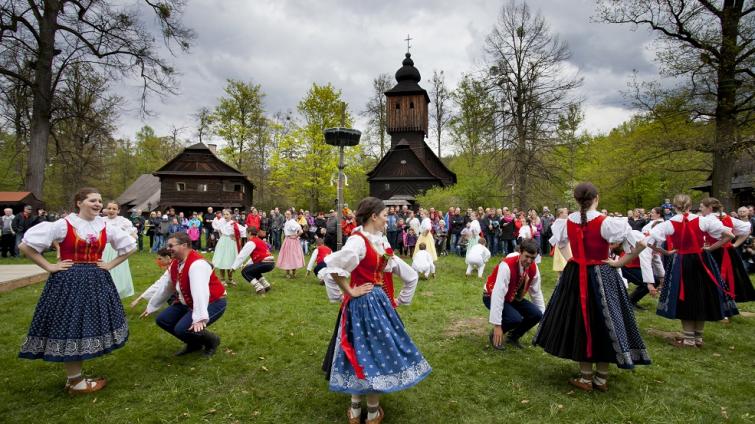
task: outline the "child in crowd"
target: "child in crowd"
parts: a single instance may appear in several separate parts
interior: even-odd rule
[[[465,261],[467,265],[467,269],[465,274],[465,278],[470,276],[474,268],[477,268],[478,278],[482,278],[486,262],[490,259],[491,255],[490,251],[486,246],[486,241],[484,238],[480,238],[477,244],[472,247],[466,256]]]
[[[305,223],[302,227],[302,232],[299,236],[299,239],[302,249],[304,255],[308,254],[309,250],[310,238],[309,226]]]
[[[201,235],[199,227],[199,223],[197,220],[196,222],[192,221],[187,231],[187,233],[191,241],[192,249],[196,250],[200,250],[200,246],[201,240],[200,242]]]
[[[154,283],[131,303],[130,306],[133,310],[142,299],[149,301],[155,293],[157,293],[162,288],[158,281]],[[157,257],[155,261],[158,267],[166,272],[172,260],[171,255],[167,248],[160,248],[157,253]],[[172,298],[168,300],[171,302]]]
[[[404,244],[406,234],[404,229],[405,223],[403,219],[399,218],[397,222],[398,234],[397,239],[397,246],[394,246],[395,251],[401,254],[404,250]]]
[[[441,220],[440,219],[436,233],[436,250],[439,256],[447,256],[447,245],[448,233],[447,229],[445,225],[445,221]]]
[[[466,251],[469,240],[471,236],[470,224],[468,222],[463,230],[460,233],[458,244],[458,254],[461,256],[466,256]]]
[[[168,235],[173,234],[180,232],[185,232],[184,228],[179,222],[177,217],[174,217],[171,222],[168,228]]]
[[[413,256],[414,250],[417,240],[417,236],[413,228],[409,228],[404,241],[405,255]]]
[[[425,249],[427,248],[425,243],[419,243],[418,247],[418,251],[413,256],[412,268],[416,271],[426,279],[431,276],[435,279],[435,267],[432,258],[431,254]]]

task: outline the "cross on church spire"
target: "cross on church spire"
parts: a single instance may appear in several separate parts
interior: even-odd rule
[[[409,36],[411,35],[407,34],[407,38],[403,41],[406,41],[407,43],[407,53],[411,52],[410,51],[410,46],[411,48],[410,41],[414,40]]]

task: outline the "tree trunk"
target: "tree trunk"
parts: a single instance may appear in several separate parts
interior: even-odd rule
[[[42,18],[39,24],[39,47],[35,71],[35,77],[33,91],[34,96],[31,121],[29,154],[25,187],[41,200],[43,199],[43,189],[51,124],[52,101],[53,97],[52,88],[52,67],[54,55],[54,46],[57,17],[61,8],[60,1],[49,0],[44,2],[44,9]]]
[[[718,69],[718,83],[716,113],[716,121],[715,144],[713,148],[713,164],[711,196],[718,198],[726,210],[730,210],[733,206],[733,196],[731,183],[734,172],[735,155],[732,148],[735,144],[737,134],[736,111],[736,93],[737,89],[736,70],[738,27],[741,15],[742,3],[726,0],[721,14],[722,38],[720,54],[720,65]]]

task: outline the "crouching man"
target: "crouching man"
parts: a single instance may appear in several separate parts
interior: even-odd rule
[[[157,311],[173,293],[177,299],[156,318],[157,325],[186,344],[183,348],[174,355],[179,356],[204,349],[204,354],[209,357],[215,353],[220,343],[220,337],[207,330],[207,327],[219,319],[226,309],[226,291],[210,264],[201,255],[191,248],[191,241],[186,233],[177,233],[169,235],[166,247],[174,259],[161,279],[165,279],[166,283],[161,285],[161,290],[154,294],[141,317],[145,317]]]
[[[533,239],[526,239],[519,246],[519,252],[510,254],[496,267],[488,278],[484,288],[483,297],[483,302],[490,311],[489,322],[495,326],[489,338],[493,347],[499,350],[504,350],[504,342],[517,348],[523,348],[519,341],[522,336],[539,322],[545,309],[544,299],[541,288],[541,279],[537,265],[534,261],[537,255],[538,249],[537,242]],[[532,302],[525,300],[524,295],[529,292]]]

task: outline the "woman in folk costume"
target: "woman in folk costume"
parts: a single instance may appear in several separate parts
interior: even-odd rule
[[[570,384],[584,391],[607,391],[608,363],[615,363],[621,368],[630,369],[637,365],[645,365],[651,362],[639,332],[623,281],[617,269],[634,259],[644,247],[625,219],[604,217],[596,210],[599,199],[597,188],[589,182],[577,184],[573,194],[581,211],[570,214],[566,220],[556,220],[552,226],[553,234],[550,243],[562,249],[561,253],[567,256],[566,245],[570,244],[572,253],[550,300],[533,343],[542,347],[549,354],[579,362],[581,377],[568,380]],[[610,244],[624,243],[627,254],[618,261],[609,260]],[[596,373],[592,371],[596,363]]]
[[[387,218],[387,209],[380,199],[369,197],[362,200],[357,209],[356,217],[360,225],[346,242],[341,250],[330,255],[325,259],[327,267],[320,272],[329,275],[337,282],[344,294],[335,341],[331,343],[326,360],[331,358],[329,370],[326,363],[323,367],[328,374],[330,391],[352,394],[351,407],[347,410],[349,424],[360,423],[361,409],[361,395],[367,395],[367,424],[379,424],[385,415],[379,405],[379,395],[405,389],[414,386],[430,373],[431,367],[411,340],[393,306],[390,291],[384,285],[384,272],[393,272],[406,282],[398,301],[397,305],[410,303],[416,286],[417,274],[395,255],[388,254],[389,244],[382,234]]]
[[[466,249],[467,255],[478,242],[480,237],[481,228],[477,216],[477,212],[472,212],[470,216],[471,220],[469,224],[469,237],[467,243]]]
[[[29,259],[50,273],[37,305],[28,334],[18,357],[63,363],[68,377],[65,389],[72,394],[91,393],[104,388],[107,382],[104,378],[91,379],[82,377],[81,373],[83,361],[106,354],[123,346],[128,338],[128,328],[120,298],[109,271],[123,262],[136,248],[136,240],[117,226],[108,227],[104,218],[98,216],[103,206],[100,194],[94,188],[81,188],[74,198],[74,205],[78,211],[54,222],[44,222],[34,226],[26,232],[19,248]],[[41,254],[55,242],[59,243],[61,260],[52,265]],[[106,244],[110,244],[118,252],[118,256],[110,262],[102,262],[101,256]]]
[[[552,254],[553,258],[552,270],[556,272],[559,279],[567,263],[567,261],[561,253],[561,249],[557,248],[554,245]],[[558,208],[556,219],[566,220],[568,217],[568,208]],[[572,255],[570,245],[566,244],[567,255],[565,256],[571,257]]]
[[[673,204],[676,214],[670,219],[654,227],[647,242],[652,245],[659,245],[669,239],[673,248],[669,253],[673,253],[672,264],[666,275],[657,306],[657,314],[670,319],[680,319],[682,324],[682,337],[672,341],[675,346],[691,348],[702,347],[705,321],[719,321],[727,317],[739,314],[734,301],[728,294],[729,290],[711,253],[733,239],[734,235],[713,214],[704,217],[689,213],[691,200],[689,196],[682,194],[674,196]],[[705,244],[705,238],[718,240],[709,246]]]
[[[224,285],[228,285],[237,286],[233,279],[233,265],[237,255],[241,248],[241,241],[245,234],[242,234],[242,229],[237,222],[233,220],[232,214],[230,209],[223,209],[223,219],[218,221],[215,227],[219,234],[219,239],[216,245],[212,260],[213,265]]]
[[[133,282],[128,260],[126,260],[118,266],[109,270],[121,299],[132,296],[134,292]],[[130,220],[119,215],[120,211],[119,205],[114,201],[109,201],[105,209],[105,220],[108,227],[117,227],[131,236],[136,240],[136,229]],[[107,244],[101,258],[105,262],[110,262],[118,256],[118,252]]]
[[[277,268],[285,270],[287,278],[295,278],[295,274],[296,270],[305,266],[304,261],[304,256],[302,248],[299,241],[299,237],[303,232],[302,226],[293,218],[290,210],[285,211],[285,223],[283,228],[284,240],[280,250],[276,265]]]
[[[432,220],[428,216],[426,209],[421,209],[419,214],[420,216],[420,230],[416,244],[418,246],[424,242],[426,246],[426,250],[429,254],[433,262],[437,262],[437,255],[435,247],[435,243],[432,232]],[[415,256],[419,249],[415,249]]]
[[[712,215],[717,217],[725,227],[729,228],[736,238],[733,243],[731,241],[723,244],[720,249],[713,250],[711,254],[719,267],[720,272],[729,289],[729,294],[738,304],[755,300],[755,291],[739,252],[739,246],[745,242],[751,231],[751,222],[744,221],[721,212],[723,205],[715,198],[708,198],[702,199],[700,206],[701,215],[705,216]],[[706,237],[706,243],[711,245],[719,241],[712,237]]]
[[[652,287],[647,284],[639,284],[630,295],[630,302],[637,307],[638,302],[649,293],[653,296],[657,295],[657,288],[665,278],[665,270],[664,257],[662,253],[650,250],[652,251],[650,262],[650,267],[652,274]],[[641,231],[644,237],[648,237],[654,227],[664,222],[662,215],[662,209],[659,207],[654,207],[650,212],[650,221],[643,227]],[[651,282],[649,278],[643,278],[643,283]],[[643,309],[641,306],[639,309]]]

